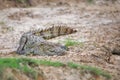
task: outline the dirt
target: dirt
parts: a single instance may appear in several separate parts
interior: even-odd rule
[[[7,69],[3,69],[3,73],[4,72],[3,74],[1,73],[3,75],[5,76],[1,77],[0,75],[1,79],[2,80],[33,80],[33,79],[29,74],[25,74],[27,73],[21,71],[17,69],[5,68]],[[41,73],[40,72],[40,71],[43,72],[40,70],[39,69],[38,77],[36,77],[36,80],[45,80],[44,77],[45,76]]]
[[[119,0],[113,3],[114,2],[106,1],[108,2],[101,0],[102,1],[97,0],[94,3],[84,2],[84,0],[78,0],[79,2],[74,1],[72,0],[68,1],[64,1],[60,2],[55,0],[46,1],[48,2],[43,1],[43,2],[38,4],[38,3],[32,7],[24,8],[19,8],[18,6],[15,8],[9,8],[3,9],[6,8],[1,5],[6,5],[6,3],[9,3],[10,7],[16,7],[10,1],[0,5],[1,10],[0,11],[0,54],[1,57],[21,56],[16,54],[11,53],[12,51],[16,51],[17,48],[19,43],[19,40],[22,34],[30,30],[36,29],[43,28],[43,29],[52,25],[66,25],[70,27],[72,27],[78,30],[78,32],[74,34],[63,36],[58,37],[50,40],[48,40],[55,43],[61,41],[62,41],[67,38],[70,38],[74,40],[78,41],[83,44],[81,45],[70,46],[69,49],[68,54],[67,54],[63,56],[29,56],[27,57],[42,59],[49,59],[47,60],[66,62],[72,61],[76,63],[94,66],[98,67],[108,72],[113,76],[112,80],[119,80],[120,76],[120,53],[116,55],[111,50],[117,49],[118,53],[120,50],[120,2]],[[51,75],[56,72],[50,72],[50,77],[48,74],[48,79],[53,77],[54,79],[55,77]],[[73,80],[85,80],[83,79],[79,79],[73,78]],[[56,78],[56,80],[64,80],[61,78]],[[106,47],[110,49],[106,51]],[[48,68],[43,68],[44,71]],[[50,70],[53,71],[57,69],[55,69]],[[69,75],[69,72],[65,74]],[[65,78],[68,80],[71,80],[69,79]],[[19,3],[16,4],[19,5]]]

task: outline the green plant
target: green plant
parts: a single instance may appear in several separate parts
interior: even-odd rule
[[[66,47],[77,45],[81,42],[79,42],[68,38],[62,42],[64,43]]]
[[[72,68],[76,68],[74,69],[80,68],[80,69],[89,71],[94,74],[97,75],[101,75],[109,79],[111,78],[111,75],[110,75],[104,71],[98,68],[89,66],[76,64],[72,62],[68,62],[68,64],[67,65]]]
[[[78,68],[79,66],[79,65],[72,62],[68,62],[67,65],[72,68]]]
[[[27,65],[21,68],[21,70],[28,76],[34,78],[32,79],[36,79],[37,72],[32,68],[29,67],[31,66],[27,66]]]
[[[34,69],[29,67],[28,64],[29,66],[29,61],[26,61],[24,58],[22,61],[22,57],[20,60],[20,58],[16,59],[18,58],[0,58],[0,68],[13,68],[14,69],[15,68],[20,70],[25,73],[25,74],[30,75],[33,77],[31,78],[35,78],[35,74],[37,73]],[[1,69],[0,72],[2,71]],[[21,65],[22,63],[22,67]]]
[[[101,75],[109,79],[112,77],[106,72],[98,68],[89,66],[80,65],[80,68],[86,70],[90,71],[91,72],[96,75]]]
[[[88,71],[96,75],[100,75],[105,77],[107,78],[111,78],[111,76],[109,74],[98,68],[89,66],[82,65],[71,62],[68,62],[67,64],[59,62],[60,61],[53,61],[45,60],[41,60],[26,58],[0,58],[0,78],[2,77],[2,73],[5,68],[13,68],[18,69],[23,72],[30,77],[33,77],[31,78],[36,79],[38,72],[33,68],[36,66],[42,65],[47,66],[62,67],[67,66],[71,68],[77,69],[81,69],[87,71]]]
[[[54,62],[46,60],[41,60],[40,59],[39,64],[42,65],[50,66],[59,67],[66,65],[58,61]]]

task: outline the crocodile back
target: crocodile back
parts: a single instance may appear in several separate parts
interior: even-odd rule
[[[71,34],[76,32],[78,31],[74,29],[69,27],[63,26],[54,26],[43,30],[35,31],[32,33],[37,36],[41,36],[45,39],[49,39],[57,37],[62,35],[66,35]]]

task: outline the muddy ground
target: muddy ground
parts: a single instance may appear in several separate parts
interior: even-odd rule
[[[32,30],[40,28],[45,28],[54,25],[65,25],[69,27],[72,27],[78,30],[78,32],[74,34],[63,36],[58,37],[50,40],[49,41],[56,43],[60,41],[67,39],[65,38],[70,38],[77,41],[81,43],[81,45],[77,45],[69,47],[69,49],[68,54],[67,54],[63,56],[29,56],[27,57],[42,59],[46,59],[56,61],[67,62],[72,61],[77,63],[89,65],[98,67],[109,72],[112,76],[113,74],[113,80],[119,80],[120,78],[120,53],[116,55],[117,54],[113,54],[112,50],[116,49],[120,52],[120,5],[119,0],[117,1],[119,2],[102,2],[102,0],[95,3],[83,2],[83,0],[79,1],[79,3],[72,1],[74,2],[64,2],[64,0],[62,3],[52,0],[54,1],[49,3],[47,2],[42,3],[32,6],[34,7],[20,8],[16,7],[12,8],[15,5],[13,5],[8,2],[5,3],[9,4],[11,8],[4,8],[6,7],[1,6],[0,15],[0,56],[2,57],[21,56],[12,53],[10,52],[16,51],[17,48],[19,43],[19,40],[22,34],[30,30]],[[71,79],[65,79],[68,80],[82,80],[80,79],[76,79],[73,75]],[[52,80],[53,76],[48,76],[48,80]],[[58,78],[58,77],[54,80],[63,80],[63,78]],[[110,49],[107,50],[102,46],[106,46]],[[52,74],[54,73],[50,73],[48,74]],[[45,67],[43,70],[46,69]],[[62,77],[64,76],[59,76]]]

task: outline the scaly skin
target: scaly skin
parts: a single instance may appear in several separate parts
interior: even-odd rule
[[[61,46],[63,45],[53,43],[46,41],[46,39],[50,39],[58,36],[70,34],[75,32],[77,31],[69,27],[61,26],[54,26],[52,27],[47,29],[41,30],[37,30],[30,32],[26,32],[28,33],[23,34],[20,40],[19,46],[17,50],[18,55],[19,54],[23,54],[28,55],[26,54],[31,54],[31,53],[35,55],[39,55],[43,56],[46,55],[50,56],[57,55],[64,55],[66,53],[66,49],[65,46]]]

